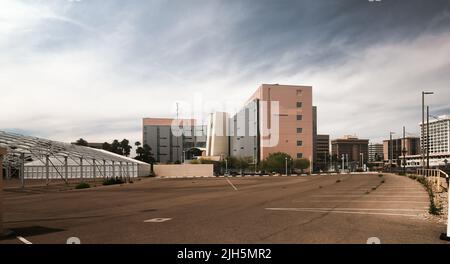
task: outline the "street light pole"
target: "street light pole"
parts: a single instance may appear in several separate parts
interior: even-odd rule
[[[390,145],[391,149],[390,147],[390,157],[389,161],[390,167],[390,172],[392,172],[393,158],[394,154],[393,147],[394,149],[392,135],[396,133],[394,132],[390,132],[390,140],[388,146]]]
[[[225,171],[225,175],[228,175],[228,157],[226,157],[225,160],[225,164],[226,166]]]
[[[360,164],[361,168],[363,168],[364,162],[364,154],[362,153],[360,153],[361,161],[361,166]]]
[[[289,158],[285,157],[285,165],[286,177],[288,174],[288,164],[287,163],[288,159]]]
[[[422,164],[422,168],[426,167],[425,166],[425,156],[424,139],[424,134],[425,116],[425,95],[432,95],[435,93],[433,92],[428,92],[422,91],[422,122],[421,133],[422,131],[421,140]]]
[[[346,160],[346,165],[348,170],[350,170],[349,163],[349,155],[347,154],[345,154]]]
[[[426,139],[427,138],[426,148],[427,156],[427,169],[430,169],[429,160],[430,149],[429,144],[430,143],[429,138],[430,138],[429,135],[429,106],[427,106],[427,135]]]

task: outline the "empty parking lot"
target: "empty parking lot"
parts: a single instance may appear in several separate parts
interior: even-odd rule
[[[15,231],[15,236],[0,241],[0,243],[24,243],[19,237],[30,243],[65,243],[68,237],[78,237],[82,243],[365,243],[369,237],[378,237],[382,243],[444,243],[438,238],[446,226],[426,217],[430,198],[420,184],[405,177],[392,175],[364,174],[359,175],[328,175],[301,177],[255,177],[167,179],[151,178],[130,184],[57,192],[6,192],[5,203],[5,227]]]

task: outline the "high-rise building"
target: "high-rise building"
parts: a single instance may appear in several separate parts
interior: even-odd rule
[[[242,109],[228,119],[230,121],[224,126],[228,127],[228,143],[215,134],[210,132],[208,153],[212,155],[221,154],[226,146],[228,144],[228,155],[239,157],[251,157],[257,162],[266,158],[270,153],[279,152],[283,152],[288,154],[294,158],[305,158],[313,161],[313,141],[314,128],[313,121],[312,86],[304,86],[269,84],[262,84],[255,92],[246,103]],[[223,117],[224,113],[216,113],[211,116],[209,127],[210,131],[223,131]]]
[[[316,157],[315,162],[314,160],[315,168],[318,169],[323,170],[328,168],[328,166],[330,163],[330,136],[328,135],[320,135],[320,134],[315,136],[315,148],[314,153]]]
[[[384,161],[388,161],[392,159],[394,163],[400,165],[400,161],[402,156],[415,155],[420,154],[420,139],[417,137],[413,137],[409,136],[409,137],[394,139],[392,141],[388,140],[383,140],[383,149]],[[402,152],[405,151],[405,153]]]
[[[436,118],[431,119],[429,123],[429,135],[428,139],[429,143],[429,150],[430,154],[446,153],[450,153],[450,115],[443,115]],[[423,142],[424,149],[426,149],[427,143],[427,127],[425,122],[425,126],[423,130],[423,134],[421,133],[421,142]],[[422,131],[422,124],[420,124],[421,131]]]
[[[228,156],[229,150],[229,118],[228,113],[221,112],[210,113],[207,132],[206,156],[219,156],[224,157]]]
[[[344,155],[347,157],[349,162],[356,162],[360,165],[362,159],[364,163],[368,160],[368,147],[369,139],[360,139],[355,136],[345,136],[344,138],[332,140],[331,142],[332,148],[332,155],[339,159]]]
[[[175,162],[180,162],[186,159],[190,159],[189,154],[193,148],[197,148],[200,150],[206,150],[206,144],[207,130],[206,126],[196,125],[196,121],[192,119],[185,119],[155,118],[143,118],[143,145],[147,144],[151,147],[155,160],[162,163]],[[174,120],[177,125],[174,130],[173,128]]]
[[[383,144],[370,144],[369,147],[369,162],[373,162],[382,161],[384,160]]]

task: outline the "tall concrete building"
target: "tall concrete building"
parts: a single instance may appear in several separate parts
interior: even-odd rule
[[[228,113],[221,112],[210,113],[207,132],[206,155],[209,156],[216,156],[225,157],[229,155],[229,118]]]
[[[370,144],[369,147],[369,162],[372,162],[383,161],[384,159],[383,144]]]
[[[360,139],[355,136],[346,136],[340,139],[336,139],[331,141],[332,149],[332,154],[338,158],[342,158],[342,155],[347,155],[349,162],[356,162],[361,163],[361,158],[365,163],[368,159],[368,151],[369,139]]]
[[[294,158],[304,158],[308,159],[312,162],[313,158],[314,130],[313,119],[312,86],[304,86],[269,84],[264,84],[259,87],[245,104],[244,107],[228,119],[228,124],[224,125],[228,127],[228,143],[212,132],[210,135],[211,139],[207,140],[212,148],[208,148],[208,154],[214,155],[221,154],[226,146],[228,144],[228,155],[239,157],[251,157],[257,162],[267,158],[270,153],[279,152],[287,153]],[[216,113],[211,116],[209,127],[210,131],[222,131],[224,124],[218,116],[224,116],[224,113]]]
[[[314,163],[315,165],[315,169],[318,169],[322,170],[327,169],[327,168],[330,163],[330,136],[328,135],[320,135],[320,134],[315,136],[315,143],[314,152],[315,158],[316,156]]]
[[[143,118],[143,145],[147,144],[151,147],[153,155],[157,162],[165,163],[172,162],[180,162],[189,157],[185,154],[195,147],[201,150],[206,150],[207,127],[200,125],[196,125],[196,121],[192,119],[182,119],[178,120],[178,125],[174,132],[172,125],[175,119],[165,118]]]
[[[403,150],[405,150],[405,156],[411,155],[415,155],[420,154],[420,139],[417,137],[407,137],[403,139],[404,138],[393,139],[392,141],[388,140],[383,140],[383,155],[385,161],[394,160],[394,162],[398,163],[403,155]]]
[[[429,123],[429,139],[428,137],[429,145],[429,150],[430,154],[445,153],[450,153],[450,115],[443,115],[436,118],[431,119]],[[427,127],[425,122],[424,133],[421,133],[421,142],[423,142],[424,149],[426,149],[427,143]],[[422,124],[420,124],[421,132],[422,130]]]

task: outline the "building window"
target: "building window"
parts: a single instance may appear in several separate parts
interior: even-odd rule
[[[300,121],[302,120],[302,115],[297,115],[297,120]]]
[[[302,106],[302,102],[297,102],[296,105],[297,103],[297,108],[301,108]]]
[[[297,158],[303,158],[303,153],[297,153]]]
[[[297,140],[297,146],[302,146],[303,144],[304,143],[300,140]]]
[[[301,128],[297,128],[297,133],[302,133],[303,131],[303,129]]]

